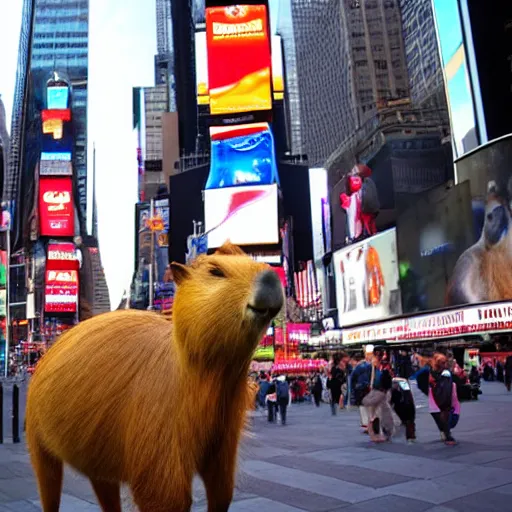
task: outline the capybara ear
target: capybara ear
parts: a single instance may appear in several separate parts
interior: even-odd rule
[[[172,262],[171,267],[175,283],[179,285],[183,282],[190,277],[190,271],[188,267],[182,264],[176,262]]]
[[[215,254],[224,255],[245,255],[245,252],[237,246],[232,244],[228,239],[221,247],[216,250]]]

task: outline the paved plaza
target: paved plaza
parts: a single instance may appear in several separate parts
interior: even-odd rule
[[[418,400],[418,444],[408,446],[401,437],[386,445],[372,445],[366,436],[359,433],[358,414],[354,411],[344,412],[333,418],[326,404],[319,409],[307,404],[290,407],[288,426],[269,425],[261,412],[254,412],[252,433],[243,446],[236,497],[230,510],[237,512],[294,512],[298,511],[327,512],[355,512],[378,511],[409,512],[498,511],[509,510],[512,493],[512,397],[501,383],[484,384],[481,401],[463,404],[461,420],[454,433],[460,445],[448,448],[442,444],[426,409],[424,397]],[[24,444],[13,445],[8,439],[0,449],[0,512],[11,511],[27,512],[40,510],[35,483]],[[66,512],[95,512],[99,510],[88,481],[69,471],[66,475],[61,511]],[[207,510],[203,487],[198,481],[194,488],[194,512]],[[126,492],[124,511],[135,510]]]

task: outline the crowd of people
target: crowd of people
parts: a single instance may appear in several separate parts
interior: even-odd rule
[[[286,424],[288,405],[293,402],[311,401],[319,408],[323,402],[329,403],[332,416],[350,406],[358,407],[362,432],[375,442],[387,442],[401,430],[405,431],[405,437],[410,444],[416,441],[416,407],[410,381],[416,381],[419,390],[428,397],[428,408],[441,439],[447,445],[457,444],[451,432],[458,423],[461,410],[460,401],[478,398],[481,373],[474,365],[468,373],[461,368],[451,353],[436,353],[427,358],[415,353],[398,352],[390,359],[386,351],[367,345],[363,355],[354,357],[341,353],[332,357],[329,366],[312,375],[289,378],[262,373],[256,379],[259,386],[257,406],[267,409],[268,422],[275,423],[280,414],[282,425]],[[505,373],[512,376],[512,357],[509,371]]]

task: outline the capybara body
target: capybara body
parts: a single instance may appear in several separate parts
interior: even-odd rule
[[[182,512],[190,510],[192,478],[198,473],[206,485],[209,512],[226,512],[232,500],[238,445],[247,412],[254,399],[246,377],[252,353],[268,324],[282,306],[283,294],[277,274],[242,254],[238,248],[227,244],[214,255],[199,258],[190,268],[174,264],[173,269],[178,288],[175,299],[172,322],[154,313],[130,310],[108,313],[83,322],[63,335],[41,360],[30,384],[27,405],[26,433],[32,462],[37,478],[44,512],[58,512],[62,481],[62,465],[66,463],[90,478],[103,510],[107,512],[121,511],[119,494],[120,484],[127,483],[141,512]]]

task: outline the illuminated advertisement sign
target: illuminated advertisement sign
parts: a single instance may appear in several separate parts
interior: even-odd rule
[[[71,162],[71,153],[69,152],[42,152],[41,155],[41,161],[52,161]]]
[[[336,292],[339,320],[339,326],[353,325],[367,321],[377,320],[402,313],[401,297],[399,284],[398,261],[396,238],[396,230],[392,229],[351,245],[334,253],[333,260],[335,270]]]
[[[268,123],[256,123],[249,125],[240,125],[233,127],[210,127],[211,143],[211,166],[206,189],[220,188],[244,185],[269,185],[279,182],[273,137]]]
[[[75,246],[72,242],[56,242],[48,244],[47,270],[79,270],[79,262],[76,251]]]
[[[205,190],[205,230],[208,235],[208,248],[218,248],[229,239],[233,243],[239,245],[252,245],[275,244],[279,243],[278,216],[278,193],[277,185],[251,186]]]
[[[71,237],[75,235],[74,220],[74,208],[72,192],[72,182],[71,178],[51,178],[41,177],[39,181],[39,206],[40,232],[41,236]]]
[[[51,110],[44,110],[41,112],[41,116],[43,123],[50,121],[56,121],[56,120],[64,122],[69,122],[71,119],[71,109],[57,110],[53,109]]]
[[[39,176],[72,176],[72,164],[70,161],[50,160],[41,160],[39,164]]]
[[[54,270],[46,270],[45,297],[45,313],[77,313],[79,287],[78,272],[73,270],[58,271]]]
[[[47,87],[47,105],[48,109],[65,109],[68,107],[69,95],[69,88],[65,86],[63,87]]]
[[[268,110],[272,109],[271,84],[271,54],[266,5],[236,5],[227,7],[211,7],[206,9],[206,23],[210,109],[212,115],[230,114]]]
[[[195,52],[196,68],[197,90],[197,103],[200,105],[209,105],[210,101],[208,75],[208,62],[207,51],[206,32],[202,31],[195,33]],[[281,41],[281,36],[277,35],[273,35],[271,39],[272,63],[272,72],[273,94],[274,100],[282,100],[284,97],[284,78],[283,57]]]
[[[512,327],[512,302],[502,302],[491,305],[477,305],[459,309],[448,310],[439,313],[416,316],[383,322],[347,329],[343,329],[342,334],[343,344],[346,345],[378,341],[399,342],[407,342],[421,340],[437,339],[447,337],[455,337],[486,332],[490,333],[504,331],[510,331]]]

